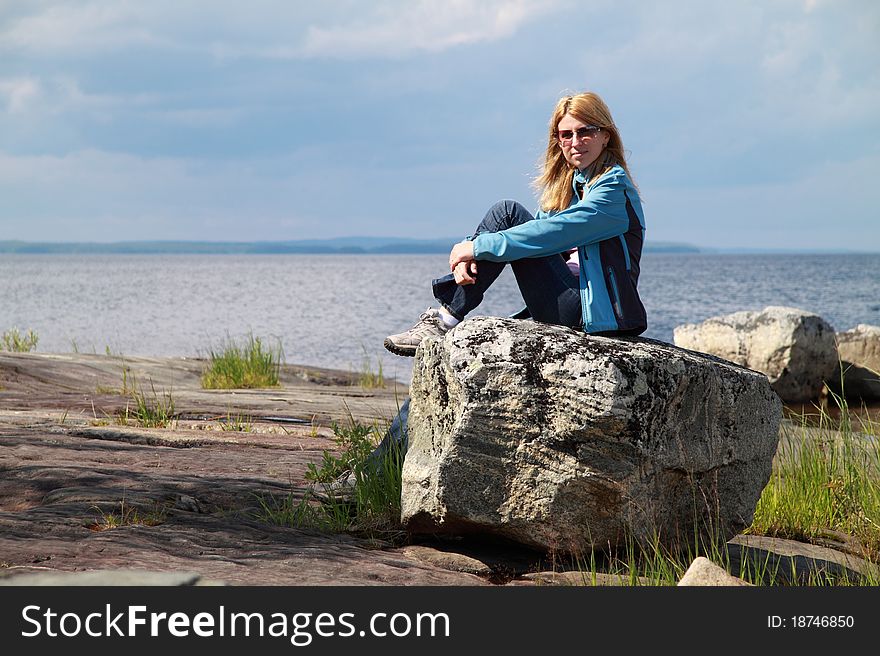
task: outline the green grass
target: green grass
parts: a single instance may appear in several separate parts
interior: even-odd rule
[[[756,586],[878,586],[880,578],[876,572],[866,571],[864,575],[854,574],[833,565],[825,566],[818,562],[813,567],[800,572],[795,568],[798,558],[806,562],[804,557],[775,556],[759,549],[743,549],[738,557],[734,557],[731,547],[725,543],[708,541],[697,546],[690,545],[677,551],[672,551],[658,544],[636,544],[629,542],[621,549],[611,553],[597,551],[584,556],[562,556],[551,561],[552,571],[566,570],[580,573],[582,585],[595,585],[610,574],[620,585],[641,586],[676,586],[697,556],[704,556],[731,575]]]
[[[802,417],[796,430],[781,439],[772,477],[758,502],[751,533],[809,541],[815,541],[837,533],[843,533],[854,538],[861,547],[862,555],[875,561],[880,560],[880,431],[870,418],[854,420],[844,398],[833,397],[840,409],[839,418],[835,419],[824,409],[819,409],[818,414]]]
[[[220,429],[225,432],[251,432],[253,428],[252,418],[248,416],[239,413],[234,415],[230,412],[228,412],[225,418],[223,418],[219,421]]]
[[[202,388],[209,389],[266,388],[279,386],[280,365],[284,354],[280,345],[275,349],[271,349],[264,345],[261,338],[249,335],[242,345],[229,338],[219,351],[209,351],[210,364],[201,377]]]
[[[123,368],[123,391],[129,398],[125,408],[117,414],[117,423],[124,425],[134,425],[149,428],[160,428],[173,427],[176,421],[176,415],[175,406],[171,389],[158,392],[150,379],[150,393],[145,393],[134,377],[129,375],[127,367]]]
[[[306,480],[312,483],[330,483],[349,472],[354,474],[356,481],[353,496],[349,499],[331,498],[329,502],[319,503],[308,492],[301,498],[292,491],[286,498],[260,497],[261,509],[258,518],[272,524],[301,528],[305,527],[334,532],[350,532],[367,537],[396,541],[404,534],[399,522],[400,514],[401,475],[403,456],[397,449],[391,449],[377,464],[370,464],[367,458],[373,451],[388,428],[377,425],[367,426],[350,419],[347,426],[332,424],[337,450],[323,452],[321,464],[309,464]]]
[[[15,352],[29,352],[35,350],[39,339],[38,335],[29,328],[26,333],[22,335],[16,326],[0,335],[0,350]]]
[[[625,540],[623,546],[613,550],[595,550],[586,554],[548,554],[549,562],[541,563],[536,569],[551,574],[543,578],[552,580],[554,573],[567,572],[564,582],[570,585],[605,585],[611,579],[616,585],[633,586],[676,586],[698,555],[705,557],[731,575],[755,586],[877,586],[880,582],[877,571],[866,571],[862,576],[832,564],[826,566],[818,561],[811,567],[802,567],[808,562],[804,556],[774,555],[766,551],[741,547],[738,555],[733,546],[721,540],[710,537],[702,540],[695,539],[693,544],[681,544],[674,550],[660,543],[658,539],[638,544],[631,540]],[[802,568],[799,572],[796,566],[800,559]]]
[[[360,368],[356,375],[356,384],[365,389],[385,388],[386,384],[383,373],[383,368],[381,360],[377,357],[377,371],[373,370],[370,358],[363,344],[362,349],[364,354]]]

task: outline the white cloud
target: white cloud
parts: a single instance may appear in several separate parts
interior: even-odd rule
[[[83,90],[79,80],[69,76],[56,76],[47,81],[45,86],[52,89],[52,111],[60,113],[71,110],[95,113],[109,113],[124,108],[132,108],[160,102],[161,98],[155,94],[140,93],[134,94],[93,93]]]
[[[94,53],[130,49],[136,46],[148,46],[177,51],[199,52],[219,58],[247,57],[273,59],[316,57],[396,56],[415,51],[440,51],[462,45],[508,38],[530,20],[570,4],[572,0],[447,0],[432,3],[427,0],[388,0],[366,3],[353,0],[339,0],[333,3],[286,2],[255,0],[245,4],[231,0],[198,0],[183,4],[170,0],[154,0],[148,3],[128,0],[90,0],[86,2],[42,2],[22,16],[7,19],[5,27],[0,14],[0,50],[11,50],[43,56],[54,53]]]
[[[512,36],[523,24],[536,17],[559,9],[563,3],[544,0],[494,0],[479,2],[472,0],[451,0],[444,2],[418,1],[401,4],[384,2],[372,16],[365,17],[359,16],[356,21],[329,27],[309,27],[302,50],[303,54],[313,56],[349,57],[387,55],[396,56],[416,51],[440,51],[462,45],[486,41],[495,41]]]
[[[63,121],[72,116],[87,116],[100,122],[105,122],[122,113],[151,106],[160,106],[162,99],[156,94],[137,93],[132,94],[92,93],[83,90],[78,80],[69,76],[52,76],[45,78],[23,77],[0,79],[0,107],[5,103],[9,129],[15,126],[33,126],[41,123],[46,128],[46,121],[51,119]]]
[[[19,77],[21,78],[0,79],[0,98],[5,97],[6,111],[10,114],[24,114],[40,96],[42,91],[40,83],[38,79],[31,77]]]
[[[780,162],[775,174],[785,178],[789,169],[816,169],[827,157],[851,158],[880,147],[880,40],[880,4],[842,0],[834,3],[787,0],[726,3],[684,2],[648,5],[622,0],[614,10],[634,17],[618,38],[610,38],[587,46],[579,58],[590,87],[608,94],[616,114],[630,117],[625,142],[655,167],[665,167],[671,176],[680,168],[682,177],[692,176],[688,163],[705,160],[720,175],[726,169],[739,179],[754,166],[750,159]],[[604,11],[595,17],[605,24],[612,14]]]
[[[157,42],[157,38],[149,25],[143,23],[144,14],[135,3],[125,1],[111,2],[105,0],[96,2],[60,3],[50,4],[39,11],[20,17],[0,31],[0,44],[3,49],[24,51],[42,54],[76,51],[90,52],[116,48],[126,48],[137,44]]]

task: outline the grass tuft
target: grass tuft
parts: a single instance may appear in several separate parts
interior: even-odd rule
[[[209,389],[266,388],[279,386],[280,365],[284,354],[279,343],[277,349],[271,349],[265,346],[261,338],[249,335],[244,344],[240,344],[229,338],[219,351],[210,350],[209,355],[211,362],[201,378],[202,388]]]
[[[377,371],[373,370],[370,358],[363,344],[362,349],[364,353],[360,369],[357,373],[356,380],[356,384],[365,389],[385,388],[386,384],[383,373],[383,366],[381,360],[377,357]]]
[[[219,424],[221,431],[228,432],[252,432],[253,428],[252,417],[239,413],[234,415],[228,411],[226,417],[220,419]]]
[[[93,531],[103,531],[128,526],[138,525],[147,526],[154,526],[164,523],[167,514],[166,510],[157,505],[153,510],[143,513],[138,508],[126,503],[124,499],[120,502],[118,513],[115,509],[106,513],[97,506],[91,507],[97,514],[96,519],[85,526]]]
[[[23,336],[17,327],[13,328],[4,332],[0,337],[0,350],[15,352],[29,352],[35,350],[39,339],[38,335],[29,328]]]
[[[126,371],[123,382],[123,393],[130,397],[124,409],[117,414],[117,422],[122,425],[133,425],[149,428],[160,428],[173,427],[176,421],[176,415],[175,406],[171,390],[157,392],[152,380],[150,380],[150,394],[145,393],[132,375],[130,380]]]
[[[316,503],[310,492],[299,498],[292,492],[285,498],[265,497],[259,499],[261,508],[258,518],[269,523],[300,528],[311,528],[334,532],[350,532],[368,537],[396,541],[404,534],[399,523],[403,454],[396,448],[389,449],[385,456],[374,460],[369,458],[387,429],[377,425],[369,426],[356,422],[351,417],[347,426],[333,424],[334,439],[338,447],[337,452],[323,451],[321,463],[309,465],[305,480],[315,483],[331,483],[350,474],[355,476],[354,494],[349,498],[332,498],[322,503]]]

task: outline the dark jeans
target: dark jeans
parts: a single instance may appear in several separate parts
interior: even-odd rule
[[[433,280],[434,297],[455,316],[461,320],[481,303],[485,292],[499,276],[506,264],[510,264],[527,308],[533,319],[541,322],[580,328],[583,324],[578,278],[572,274],[563,258],[556,254],[544,257],[526,258],[508,263],[479,260],[475,284],[469,285],[457,285],[452,274]],[[522,205],[514,201],[504,200],[492,206],[477,228],[475,235],[487,232],[496,232],[535,219]],[[410,400],[407,398],[385,435],[383,441],[370,456],[374,463],[394,448],[402,455],[407,451],[408,439],[406,429]]]
[[[402,459],[408,448],[407,422],[410,405],[409,396],[403,403],[379,446],[368,456],[368,461],[377,473],[384,471],[381,460],[394,454]]]
[[[507,263],[479,260],[475,284],[469,285],[457,285],[452,274],[433,280],[433,292],[436,299],[455,316],[461,320],[481,303],[485,292],[494,282],[507,264],[511,266],[524,301],[533,319],[537,321],[578,328],[583,325],[578,278],[572,274],[563,258],[556,254],[547,256],[521,259]],[[533,220],[533,216],[521,204],[506,199],[493,205],[477,228],[475,235],[487,232],[497,232]]]

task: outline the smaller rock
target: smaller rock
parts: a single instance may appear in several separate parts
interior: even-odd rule
[[[704,557],[700,556],[695,559],[680,580],[677,586],[750,586],[751,584],[739,578],[732,576],[725,570]]]
[[[848,397],[866,400],[880,400],[880,326],[860,324],[854,328],[837,334],[839,361],[838,374],[828,381],[829,389],[838,394],[842,394]]]
[[[480,576],[489,576],[494,572],[486,563],[466,555],[438,550],[430,547],[418,545],[411,545],[401,549],[404,554],[411,556],[424,563],[446,570],[474,574]]]
[[[687,324],[674,328],[674,343],[680,347],[714,355],[765,374],[775,391],[784,402],[805,402],[819,398],[825,383],[833,377],[838,365],[837,347],[833,328],[818,315],[795,308],[776,306],[769,306],[760,311],[743,311],[707,319],[699,324]]]
[[[815,585],[817,580],[826,583],[830,580],[847,585],[858,585],[880,580],[880,567],[868,560],[847,552],[852,549],[852,545],[838,544],[846,550],[780,538],[740,534],[728,542],[727,551],[732,571],[749,571],[760,576],[764,585]]]
[[[204,513],[205,509],[202,503],[194,497],[184,494],[176,494],[173,506],[174,509],[189,512]]]

